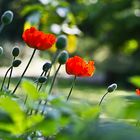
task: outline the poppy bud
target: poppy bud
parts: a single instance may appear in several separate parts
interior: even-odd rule
[[[13,67],[17,67],[21,64],[21,60],[14,60],[12,64]]]
[[[109,92],[112,92],[117,89],[117,84],[115,83],[113,85],[112,83],[109,87],[108,85],[107,91]]]
[[[6,25],[11,23],[13,19],[13,12],[9,10],[7,11],[5,11],[1,17],[1,20],[2,24]]]
[[[67,60],[69,57],[68,52],[64,50],[64,51],[61,52],[58,58],[58,62],[61,64],[65,64]]]
[[[41,83],[45,83],[47,80],[47,78],[43,76],[41,76],[40,78],[39,76],[38,82]]]
[[[57,39],[56,44],[56,48],[59,49],[64,49],[67,45],[67,37],[64,35],[60,35]]]
[[[19,55],[19,48],[15,47],[14,49],[13,47],[12,54],[15,58],[16,57]]]
[[[51,63],[47,62],[43,65],[43,69],[42,67],[43,71],[47,72],[51,67]]]
[[[4,54],[3,53],[3,49],[0,45],[0,55]]]

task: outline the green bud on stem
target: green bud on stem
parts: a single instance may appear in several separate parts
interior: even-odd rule
[[[13,67],[17,67],[21,64],[21,60],[14,60],[12,64]]]
[[[13,12],[9,10],[7,11],[5,11],[1,17],[1,21],[3,25],[7,25],[11,23],[13,19]]]
[[[51,63],[47,62],[43,65],[43,68],[42,66],[43,71],[47,72],[51,67]]]
[[[107,90],[108,92],[112,92],[117,89],[117,85],[118,84],[114,83],[112,84],[109,86],[108,86]]]
[[[68,52],[64,50],[65,51],[62,51],[58,57],[58,62],[61,64],[65,64],[67,60],[69,57]]]
[[[41,76],[40,78],[39,76],[38,82],[42,84],[46,82],[47,80],[47,78],[43,76]]]
[[[16,57],[19,55],[19,48],[15,47],[14,49],[13,47],[12,54],[15,58]]]
[[[57,39],[56,44],[56,48],[59,49],[64,49],[67,45],[67,37],[64,35],[60,35]]]

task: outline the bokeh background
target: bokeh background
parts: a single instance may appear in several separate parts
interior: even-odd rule
[[[94,76],[88,80],[83,78],[81,80],[91,85],[101,86],[105,86],[115,82],[121,87],[125,87],[127,89],[132,89],[136,88],[131,84],[130,85],[129,79],[131,76],[140,75],[140,0],[11,0],[0,0],[0,15],[2,15],[6,10],[10,10],[14,12],[14,19],[12,23],[4,28],[0,35],[0,46],[4,47],[5,54],[0,58],[1,60],[0,67],[6,66],[10,65],[11,59],[10,53],[11,49],[15,46],[19,46],[22,51],[21,58],[27,57],[27,52],[24,48],[25,45],[21,38],[23,30],[27,29],[31,26],[35,26],[41,30],[45,32],[49,32],[53,33],[57,35],[63,34],[67,35],[68,39],[68,44],[67,49],[71,56],[75,55],[79,55],[88,60],[94,60],[96,67],[96,71]],[[40,52],[38,55],[40,60],[50,59],[55,52],[55,47],[46,52]],[[61,85],[65,84],[63,81]]]

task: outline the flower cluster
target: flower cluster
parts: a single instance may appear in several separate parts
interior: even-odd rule
[[[27,43],[28,46],[29,44],[29,47],[34,48],[40,50],[46,50],[50,48],[56,41],[56,37],[52,34],[46,34],[38,30],[34,27],[30,27],[32,28],[25,30],[25,33],[24,31],[22,36],[23,40]]]

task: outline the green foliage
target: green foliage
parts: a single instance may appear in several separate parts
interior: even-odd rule
[[[3,139],[10,140],[14,139],[23,140],[28,138],[32,139],[36,139],[45,137],[50,139],[53,138],[57,140],[69,140],[71,139],[76,140],[80,138],[82,140],[92,139],[107,140],[121,140],[125,139],[130,140],[139,138],[139,128],[134,128],[140,115],[139,110],[139,104],[140,98],[137,96],[132,96],[116,97],[112,98],[107,102],[103,102],[102,106],[88,104],[88,103],[66,101],[65,97],[62,96],[50,95],[49,96],[42,92],[38,92],[36,89],[35,84],[30,81],[24,80],[21,87],[23,92],[15,96],[7,96],[3,93],[1,93],[0,102],[0,137]],[[45,101],[47,98],[47,102],[45,110],[44,115],[40,114],[40,113],[44,107],[43,101],[39,108],[37,108],[38,101],[41,100]],[[24,100],[24,96],[27,96],[27,100],[25,104]],[[39,109],[36,115],[34,111],[37,109]],[[28,113],[33,109],[32,114]]]
[[[129,77],[129,81],[134,85],[139,88],[140,88],[140,76],[134,76],[130,78]]]

